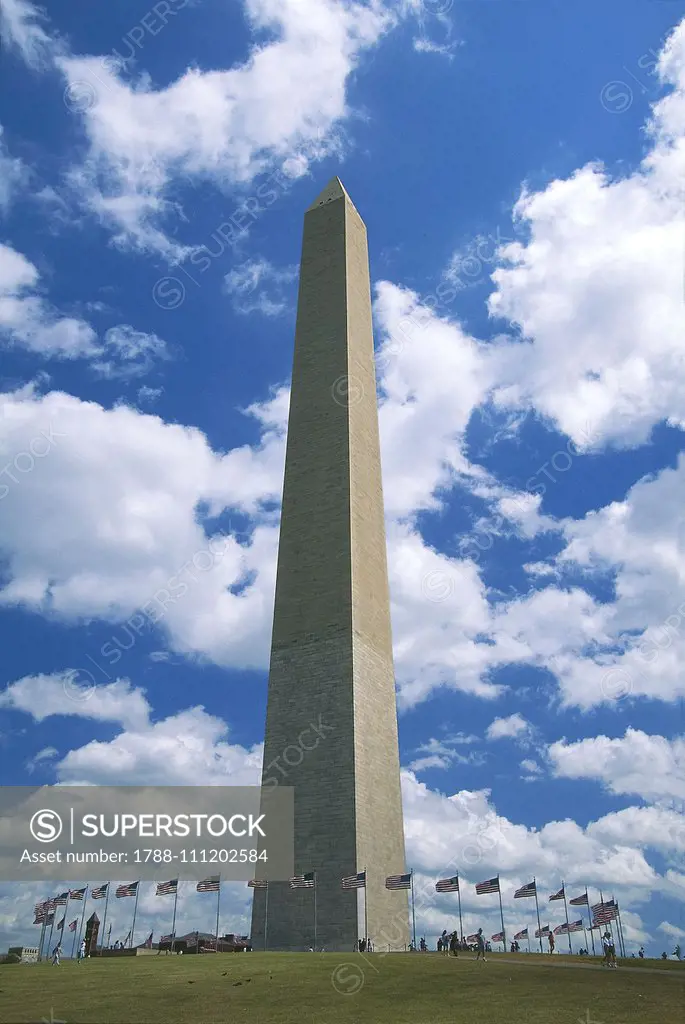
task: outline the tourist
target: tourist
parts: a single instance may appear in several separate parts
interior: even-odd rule
[[[86,943],[84,938],[80,944],[77,953],[77,963],[80,963],[81,960],[85,958],[86,952]]]
[[[549,946],[549,950],[550,954],[554,954],[555,944],[555,940],[554,935],[552,931],[550,931],[548,937]]]
[[[442,953],[442,939],[440,936],[437,941],[437,949],[438,953]]]
[[[60,966],[60,959],[62,951],[60,942],[58,943],[53,950],[52,955],[52,965]]]
[[[615,966],[615,955],[613,955],[613,944],[609,932],[605,931],[602,942],[604,953],[604,964],[610,968]]]
[[[449,945],[449,951],[453,956],[458,957],[458,942],[457,935],[456,931],[452,933]]]
[[[476,950],[477,950],[475,959],[477,960],[481,959],[486,962],[485,952],[486,950],[484,936],[483,938],[482,928],[479,928],[477,933]]]

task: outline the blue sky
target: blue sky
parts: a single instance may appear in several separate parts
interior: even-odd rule
[[[25,0],[5,0],[0,88],[0,402],[0,520],[1,742],[4,784],[254,782],[259,778],[302,213],[331,177],[339,174],[368,227],[372,276],[408,863],[427,882],[455,859],[465,879],[465,927],[499,931],[496,901],[473,896],[472,884],[501,871],[508,929],[532,920],[509,896],[535,874],[542,890],[599,888],[620,899],[628,945],[659,953],[685,937],[685,756],[681,671],[685,609],[684,330],[685,3],[418,2],[358,4],[329,0],[174,0],[155,6],[128,0],[93,13],[86,0],[51,3],[49,19]],[[5,888],[0,909],[0,942],[33,937],[28,910],[40,893]],[[420,907],[418,929],[431,937],[454,925],[454,898],[442,895]],[[235,886],[226,901],[225,928],[247,931],[248,895]],[[149,892],[141,907],[140,932],[169,926]],[[203,927],[203,905],[187,893],[180,901],[188,927]],[[473,864],[459,854],[484,829],[494,838]],[[160,612],[158,593],[181,577],[187,592]]]

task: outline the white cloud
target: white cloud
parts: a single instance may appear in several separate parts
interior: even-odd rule
[[[681,939],[685,938],[685,929],[675,926],[667,921],[662,921],[657,927],[657,929],[673,939]]]
[[[602,735],[571,743],[561,740],[549,746],[548,751],[556,777],[595,779],[602,782],[610,792],[621,794],[636,794],[646,799],[672,798],[682,803],[685,798],[685,738],[680,737],[670,740],[662,736],[648,734],[629,727],[623,737],[613,739]]]
[[[468,746],[479,741],[477,736],[460,733],[453,736],[447,736],[441,739],[432,738],[417,748],[416,753],[424,755],[412,761],[408,767],[411,772],[416,773],[434,768],[441,769],[446,769],[453,764],[471,764],[480,765],[484,763],[485,757],[480,751],[469,751],[462,754],[458,748]]]
[[[486,738],[490,740],[495,740],[505,738],[521,738],[530,734],[532,727],[530,723],[517,712],[505,718],[496,718],[488,727],[486,731]]]
[[[245,12],[254,32],[271,38],[254,46],[247,59],[229,70],[202,71],[191,68],[167,87],[156,90],[146,74],[127,81],[118,72],[116,60],[70,55],[56,60],[68,82],[67,94],[77,115],[82,114],[89,143],[88,159],[71,179],[92,209],[115,229],[117,242],[157,250],[173,260],[187,255],[189,249],[164,234],[164,218],[177,212],[173,186],[180,181],[209,180],[223,188],[244,187],[264,172],[279,168],[289,179],[305,175],[311,162],[323,158],[335,143],[329,139],[336,125],[349,115],[346,97],[346,80],[366,49],[374,45],[392,24],[395,17],[376,0],[366,4],[345,0],[245,0]]]
[[[136,331],[129,325],[122,324],[105,331],[102,355],[91,366],[96,375],[109,379],[124,377],[135,377],[144,375],[151,369],[156,361],[169,358],[166,343],[155,334]]]
[[[26,676],[9,685],[0,695],[0,707],[8,708],[30,714],[38,723],[51,716],[76,716],[94,720],[113,722],[126,727],[140,726],[148,722],[150,706],[142,690],[132,687],[128,679],[121,679],[105,686],[94,687],[87,676],[77,670],[68,670],[50,675]]]
[[[491,313],[519,324],[524,340],[494,350],[499,385],[498,400],[505,406],[531,405],[582,447],[585,424],[592,423],[595,443],[637,444],[646,441],[654,425],[662,420],[685,424],[685,370],[681,355],[684,314],[683,276],[684,196],[685,22],[672,32],[657,71],[668,94],[655,105],[649,131],[651,148],[637,171],[614,179],[598,164],[589,165],[535,193],[523,191],[514,214],[529,229],[529,241],[505,245],[500,253],[506,264],[493,273],[496,289],[490,299]]]
[[[39,293],[40,282],[37,268],[23,255],[9,246],[0,243],[0,338],[4,337],[7,342],[48,358],[68,359],[91,358],[93,371],[100,376],[108,378],[138,376],[148,372],[156,360],[168,358],[166,343],[154,334],[140,332],[125,324],[110,328],[101,342],[92,327],[82,319],[61,316]]]
[[[0,335],[4,334],[10,343],[22,346],[32,351],[60,358],[74,358],[94,355],[98,350],[95,332],[85,321],[58,315],[35,291],[39,281],[37,268],[21,254],[7,245],[0,243]]]
[[[258,786],[261,778],[262,748],[261,743],[249,749],[225,742],[228,730],[224,722],[210,715],[201,706],[185,710],[155,723],[142,723],[136,728],[129,728],[109,742],[92,741],[81,748],[71,751],[56,767],[60,782],[69,785],[89,784],[102,785],[157,785],[172,786],[195,785],[200,778],[203,785]]]
[[[31,775],[42,762],[53,760],[59,754],[58,750],[54,747],[45,747],[40,750],[31,758],[25,763],[25,770]]]
[[[217,662],[263,667],[267,659],[273,596],[277,531],[267,515],[242,546],[230,532],[208,527],[206,534],[197,514],[201,503],[213,517],[230,507],[255,515],[264,501],[279,499],[283,468],[283,436],[269,421],[280,416],[281,394],[251,412],[263,421],[263,445],[236,449],[223,457],[214,453],[199,430],[166,423],[122,405],[110,410],[55,392],[43,397],[27,389],[0,397],[0,451],[5,456],[0,504],[1,544],[7,563],[6,582],[0,593],[0,605],[26,607],[63,620],[82,621],[96,617],[125,625],[113,630],[111,641],[89,654],[106,669],[115,666],[139,635],[154,636],[154,624],[168,633],[173,650],[204,655]],[[46,506],[51,512],[49,532],[40,527]]]
[[[258,312],[266,316],[279,316],[287,307],[287,302],[284,296],[284,287],[293,282],[298,276],[298,267],[291,267],[280,269],[276,268],[266,259],[258,258],[249,261],[228,273],[224,279],[225,290],[232,298],[233,307],[237,312],[245,315],[254,312]]]
[[[142,404],[153,403],[160,397],[163,392],[163,388],[154,388],[144,385],[137,392],[138,401]]]
[[[29,176],[28,168],[19,158],[11,157],[2,138],[4,131],[0,124],[0,213],[6,213],[16,192],[27,184]]]
[[[0,10],[0,36],[8,50],[16,51],[30,68],[41,70],[48,66],[50,57],[59,43],[48,35],[42,26],[45,16],[43,9],[26,0],[3,0]]]

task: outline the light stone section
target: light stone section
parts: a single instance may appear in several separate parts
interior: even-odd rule
[[[340,878],[367,868],[369,934],[378,949],[403,948],[408,942],[408,893],[385,891],[384,876],[405,871],[396,715],[366,233],[363,222],[338,179],[333,179],[305,214],[269,683],[263,784],[295,786],[295,873],[317,871],[317,948],[350,952],[359,935],[356,893],[341,890]],[[310,890],[291,890],[286,882],[269,884],[267,948],[298,951],[314,945],[314,893]],[[251,934],[254,948],[264,948],[266,893],[255,891]]]

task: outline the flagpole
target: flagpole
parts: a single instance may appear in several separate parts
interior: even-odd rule
[[[82,914],[81,919],[78,930],[78,942],[80,947],[82,933],[88,896],[89,886],[87,883],[85,894],[84,892],[84,900]]]
[[[60,942],[64,941],[64,931],[67,923],[67,919],[69,900],[69,894],[71,890],[67,889],[66,897],[67,896],[65,905],[64,910],[64,914],[61,932]]]
[[[537,892],[536,880],[533,878],[535,895],[536,910],[538,925],[538,933],[542,933],[541,932],[541,926],[539,912],[539,906]],[[538,935],[539,938],[540,952],[543,953],[542,944],[542,938],[541,934]]]
[[[412,923],[413,941],[414,949],[416,952],[416,935],[415,912],[414,887],[413,874],[413,870],[412,868],[410,874],[411,890],[412,912]]]
[[[569,920],[568,919],[568,910],[565,887],[565,883],[562,879],[562,888],[564,895],[565,912],[566,916],[567,933],[569,945],[569,952],[571,955],[573,954],[570,931],[568,931]]]
[[[313,946],[315,952],[317,948],[317,876],[315,871],[314,874],[313,898],[314,902],[314,942]]]
[[[38,955],[39,962],[42,961],[43,953],[43,948],[44,938],[46,926],[46,918],[44,914],[41,924],[41,931],[39,943],[39,957]]]
[[[498,882],[498,892],[500,905],[501,919],[502,932],[504,949],[506,952],[506,936],[503,917],[503,911],[501,895],[501,890],[500,879],[499,875],[497,876]]]
[[[462,919],[462,912],[460,892],[459,883],[459,878],[457,875],[457,881],[458,887],[457,891],[458,897],[458,906],[460,926],[460,939],[463,940],[464,939],[464,935]]]
[[[590,911],[589,898],[587,886],[586,887],[586,902],[588,917],[589,922],[590,926],[591,939],[593,951],[593,958],[596,954],[595,952],[594,935],[592,925],[592,921]],[[587,950],[587,941],[585,947]]]
[[[611,920],[606,922],[601,922],[604,924],[605,930],[608,928],[612,943],[613,945],[613,929],[611,924]],[[603,895],[602,890],[599,890],[600,894],[600,904],[604,905]]]
[[[368,938],[368,880],[367,869],[365,866],[364,873],[364,932],[365,930],[364,939],[365,943]]]
[[[264,950],[267,951],[268,945],[267,941],[268,937],[268,911],[269,889],[269,883],[267,879],[266,889],[265,906],[265,919],[264,942]]]
[[[106,900],[104,912],[102,935],[102,940],[100,945],[101,951],[105,948],[104,943],[105,939],[104,938],[107,916],[109,895],[109,890],[111,882],[108,882],[106,889]],[[97,939],[96,941],[96,953],[97,951]],[[111,931],[111,925],[110,928]]]
[[[531,950],[530,941],[530,937],[529,932],[527,932],[528,947],[528,951],[530,954]]]
[[[215,949],[218,954],[219,951],[218,943],[219,941],[219,926],[220,906],[221,884],[221,879],[219,874],[219,887],[217,891],[217,905],[216,928],[216,932]]]
[[[617,914],[617,927],[619,939],[621,955],[625,958],[626,955],[625,950],[625,945],[623,937],[623,932],[619,906],[615,900],[615,896],[612,895],[612,899],[613,899],[616,906]]]
[[[75,951],[77,936],[77,931],[75,927],[74,932],[74,934],[72,944],[72,959],[74,959]]]
[[[50,934],[48,940],[48,956],[51,952],[52,938],[56,914],[57,912],[57,907],[55,906],[52,912],[52,918],[50,930]]]
[[[174,906],[172,920],[172,925],[171,952],[173,953],[174,949],[175,937],[175,924],[177,907],[178,893],[178,884],[179,886],[178,879],[176,880],[175,895]],[[138,889],[136,895],[136,902],[137,900],[137,895]],[[135,922],[135,916],[134,919]]]
[[[132,926],[130,940],[130,948],[133,948],[134,936],[135,924],[137,909],[139,891],[140,879],[136,884],[136,892]],[[173,938],[172,941],[173,944]]]

